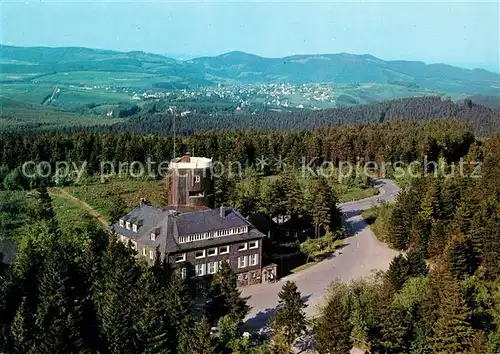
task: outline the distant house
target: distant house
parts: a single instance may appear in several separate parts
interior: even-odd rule
[[[270,217],[266,214],[262,212],[257,212],[259,213],[252,214],[247,217],[248,221],[263,233],[265,234],[267,238],[271,238],[272,239],[277,236],[280,231],[277,223]]]

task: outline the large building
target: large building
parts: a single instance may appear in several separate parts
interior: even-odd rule
[[[202,157],[194,157],[188,155],[174,159],[171,163],[167,180],[167,188],[169,205],[194,207],[192,208],[203,207],[213,208],[214,203],[213,197],[214,195],[214,181],[212,175],[213,166],[211,159]]]
[[[205,169],[211,169],[211,160],[186,156],[179,159],[174,160],[171,167],[182,171],[172,171],[169,183],[170,206],[157,208],[144,203],[121,218],[113,227],[123,242],[130,242],[140,257],[144,257],[148,263],[152,264],[159,258],[166,261],[184,277],[191,275],[201,277],[216,273],[222,261],[227,261],[236,274],[239,286],[255,284],[262,282],[262,240],[265,235],[254,227],[249,221],[233,208],[223,207],[211,209],[201,201],[211,201],[214,183],[202,175],[208,173]],[[267,270],[265,280],[268,281],[276,276],[276,268]]]

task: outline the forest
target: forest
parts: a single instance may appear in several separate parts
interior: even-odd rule
[[[75,174],[62,181],[54,176],[26,178],[22,170],[24,161],[45,162],[44,168],[53,170],[59,160],[84,166],[84,175],[92,177],[117,174],[119,162],[171,161],[175,141],[169,131],[144,120],[144,129],[84,128],[3,132],[0,141],[0,189],[28,191],[29,204],[18,203],[19,194],[13,193],[1,205],[12,206],[5,215],[23,214],[23,220],[6,217],[0,221],[16,232],[19,252],[11,265],[2,265],[0,272],[0,351],[11,353],[257,353],[289,354],[297,339],[310,334],[319,353],[345,353],[354,346],[376,353],[495,353],[500,351],[500,179],[500,137],[493,110],[469,104],[470,119],[452,103],[444,101],[433,108],[431,99],[422,120],[411,120],[402,106],[380,108],[378,120],[372,121],[373,111],[361,124],[331,125],[329,112],[311,112],[296,119],[302,129],[287,126],[270,112],[267,119],[277,126],[247,130],[244,121],[219,131],[208,128],[185,130],[176,139],[176,155],[189,152],[228,164],[239,161],[246,173],[238,183],[223,175],[217,183],[219,203],[235,204],[246,215],[263,209],[272,216],[310,214],[317,224],[326,224],[329,232],[340,228],[340,216],[335,206],[336,196],[321,178],[301,180],[297,177],[304,163],[316,171],[325,160],[333,162],[333,169],[338,169],[342,163],[389,162],[438,161],[446,173],[435,176],[423,166],[421,176],[401,183],[402,190],[394,204],[384,204],[372,211],[372,227],[379,239],[402,253],[393,260],[387,271],[349,284],[333,282],[317,319],[307,319],[304,312],[305,303],[294,282],[284,282],[279,298],[280,306],[269,322],[270,337],[243,336],[240,329],[248,309],[236,286],[236,276],[229,267],[225,267],[200,289],[206,300],[201,303],[196,295],[200,288],[191,278],[183,281],[162,262],[149,267],[135,257],[135,252],[91,222],[72,228],[58,224],[46,187],[79,184]],[[481,163],[480,178],[470,178],[472,165],[465,165],[465,173],[451,173],[454,165],[461,160]],[[351,184],[367,184],[368,180],[351,180]],[[457,119],[432,119],[441,115]],[[386,177],[393,177],[395,170],[388,170]],[[162,178],[157,170],[150,178]],[[353,109],[357,117],[364,111]],[[264,159],[270,163],[258,165]]]
[[[466,159],[477,159],[481,154],[483,163],[481,178],[473,179],[457,176],[450,178],[418,178],[398,196],[395,204],[382,206],[375,221],[377,236],[405,253],[394,258],[387,272],[380,274],[373,279],[346,284],[333,283],[329,297],[315,326],[314,333],[320,353],[345,353],[354,345],[367,349],[375,353],[498,353],[500,349],[500,221],[499,213],[500,197],[500,136],[496,136],[485,144],[480,150],[471,150]]]
[[[23,230],[18,254],[13,264],[2,268],[0,280],[0,299],[2,351],[23,353],[86,352],[119,353],[289,353],[296,339],[306,334],[314,337],[318,353],[345,353],[353,346],[368,349],[373,353],[493,353],[500,351],[500,283],[500,219],[498,213],[500,194],[500,135],[480,144],[472,143],[464,159],[482,161],[481,178],[469,178],[464,176],[415,178],[398,196],[395,204],[381,206],[375,220],[377,236],[393,247],[406,252],[394,258],[386,272],[348,284],[333,282],[324,305],[315,321],[307,319],[304,312],[305,304],[294,282],[285,282],[279,296],[280,308],[269,322],[271,336],[266,339],[243,336],[238,329],[248,309],[236,286],[235,274],[226,266],[202,289],[207,300],[203,305],[195,301],[196,284],[182,280],[163,263],[149,268],[134,257],[134,251],[90,224],[79,231],[62,229],[55,220],[51,200],[44,187],[35,192],[27,217],[30,227]],[[219,329],[216,335],[211,328],[215,323]]]
[[[267,163],[262,172],[267,175],[275,173],[276,160],[281,159],[286,165],[301,169],[304,164],[316,167],[324,161],[332,161],[337,167],[340,162],[350,162],[355,164],[360,161],[392,162],[401,161],[407,163],[427,157],[431,161],[437,161],[441,156],[448,162],[459,161],[473,144],[481,144],[480,140],[476,141],[473,129],[466,124],[455,120],[437,120],[433,121],[399,121],[370,124],[331,126],[311,131],[273,132],[261,131],[231,132],[227,131],[199,133],[176,138],[176,155],[190,152],[198,156],[210,157],[226,166],[231,163],[239,162],[243,167],[256,166],[259,160],[265,159]],[[155,163],[154,168],[158,167],[161,162],[169,162],[173,156],[174,137],[151,134],[130,133],[62,132],[43,132],[38,134],[9,133],[3,135],[0,141],[0,164],[13,173],[12,178],[20,178],[23,163],[29,161],[37,163],[45,161],[54,170],[57,161],[73,162],[81,166],[85,162],[85,172],[90,175],[117,172],[120,162],[131,164],[134,160],[146,166],[148,159]],[[21,183],[35,183],[28,180]],[[101,171],[101,166],[105,166],[105,171]],[[158,175],[155,169],[153,177]]]
[[[317,110],[307,110],[295,109],[291,112],[281,112],[269,111],[253,114],[238,111],[228,114],[219,110],[206,114],[199,113],[199,107],[186,105],[185,109],[194,109],[193,113],[177,118],[176,129],[179,133],[190,134],[202,131],[219,131],[223,130],[236,131],[246,130],[281,131],[312,130],[332,125],[357,124],[378,123],[396,120],[414,120],[457,119],[471,125],[478,136],[488,136],[500,129],[499,110],[475,104],[470,100],[456,102],[433,96],[427,97],[407,98],[365,105],[358,105],[353,107]],[[161,108],[161,104],[151,104],[125,122],[119,123],[109,128],[113,131],[127,131],[170,134],[172,130],[173,119],[171,114],[164,114],[165,110]]]

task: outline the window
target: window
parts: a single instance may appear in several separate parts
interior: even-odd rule
[[[147,255],[147,249],[145,248],[143,248],[143,256],[146,257]]]
[[[187,275],[187,268],[184,267],[180,269],[180,275],[181,279],[186,279]]]
[[[250,255],[249,260],[250,266],[254,266],[258,264],[258,254],[252,254],[254,255]]]
[[[151,241],[155,241],[156,239],[156,235],[153,231],[150,236],[151,237]]]
[[[249,248],[252,249],[258,248],[258,241],[253,241],[249,242]]]
[[[211,248],[207,250],[207,254],[209,257],[212,256],[216,256],[217,254],[217,248]]]
[[[205,275],[205,264],[196,264],[195,267],[195,272],[196,276],[201,276]]]
[[[241,243],[243,244],[239,244],[238,247],[238,251],[242,251],[247,250],[247,243]]]
[[[126,229],[129,229],[130,231],[130,222],[127,221],[126,224]]]
[[[238,279],[240,282],[243,278],[243,275],[241,274],[238,275]]]
[[[151,260],[154,259],[154,251],[152,250],[149,251],[149,256]]]
[[[137,224],[133,224],[132,226],[133,232],[137,232]]]
[[[229,252],[229,246],[221,246],[219,249],[219,254],[228,254]]]
[[[124,227],[124,223],[125,224],[123,219],[120,219],[119,222],[120,227]]]
[[[180,254],[175,255],[175,262],[177,263],[182,262],[186,260],[186,254],[184,253]]]
[[[195,258],[197,259],[204,258],[205,256],[205,250],[199,250],[201,251],[196,251],[195,254]]]
[[[199,177],[201,176],[197,175],[195,177],[195,183],[200,183],[201,178]]]
[[[247,256],[240,256],[242,257],[238,257],[238,268],[243,268],[247,266]]]
[[[207,265],[207,273],[210,274],[215,274],[217,271],[218,262],[209,262]]]
[[[135,241],[131,241],[131,248],[135,250],[137,249],[137,242]]]

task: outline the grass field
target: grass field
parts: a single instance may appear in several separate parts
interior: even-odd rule
[[[80,107],[92,104],[95,105],[108,105],[134,102],[131,98],[131,93],[121,91],[115,92],[111,90],[99,89],[85,89],[80,87],[58,86],[60,90],[55,99],[52,105],[63,109],[70,110],[76,109]]]
[[[48,75],[32,80],[36,83],[43,84],[52,83],[50,84],[74,85],[79,86],[84,85],[90,87],[97,86],[113,88],[120,88],[125,87],[134,89],[143,88],[151,88],[155,83],[180,81],[182,78],[178,76],[168,75],[161,75],[153,73],[129,72],[105,71],[71,71],[69,72],[61,72]]]
[[[51,192],[52,202],[53,207],[56,214],[56,218],[60,226],[64,229],[71,227],[76,228],[85,224],[92,219],[96,221],[100,225],[102,224],[86,210],[82,206],[81,204],[69,198],[63,194],[55,192]]]
[[[35,104],[41,104],[45,98],[49,95],[51,95],[54,89],[54,85],[44,85],[28,83],[11,83],[7,84],[0,84],[0,97],[4,99],[9,99]]]
[[[365,189],[356,187],[352,187],[340,184],[336,184],[335,189],[340,202],[345,202],[357,200],[367,198],[376,195],[379,191],[375,188],[370,187]]]
[[[60,127],[80,125],[82,126],[97,125],[111,125],[123,121],[123,119],[117,118],[110,118],[103,116],[98,116],[84,115],[68,112],[55,108],[33,104],[28,104],[0,97],[0,130],[4,129],[19,128],[26,126],[37,126],[41,129],[60,128]]]
[[[141,198],[145,198],[153,204],[157,206],[166,204],[165,197],[165,188],[164,181],[158,181],[149,179],[145,180],[137,180],[115,179],[105,183],[101,183],[97,182],[82,186],[76,187],[66,187],[63,189],[73,196],[87,203],[97,212],[107,218],[108,217],[112,201],[120,198],[123,200],[125,209],[128,211],[139,205]]]

